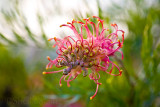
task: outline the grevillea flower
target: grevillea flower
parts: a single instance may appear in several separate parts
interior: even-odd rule
[[[60,86],[62,86],[61,80],[62,81],[63,80],[67,82],[67,86],[70,87],[70,82],[74,80],[79,74],[83,73],[84,78],[88,75],[88,69],[91,69],[91,73],[89,74],[89,78],[94,81],[97,85],[96,91],[94,95],[89,98],[93,99],[97,93],[99,85],[101,85],[101,83],[97,81],[101,78],[100,77],[99,71],[103,71],[111,75],[118,76],[122,74],[122,70],[108,58],[111,58],[109,57],[115,55],[115,52],[120,52],[122,56],[122,60],[123,58],[123,53],[118,49],[122,48],[124,40],[124,32],[123,30],[119,30],[117,24],[112,24],[110,25],[114,28],[114,32],[108,35],[106,35],[105,31],[109,31],[109,29],[108,28],[104,28],[103,23],[104,21],[99,18],[100,17],[93,16],[93,18],[97,18],[97,25],[88,18],[83,20],[85,21],[84,22],[72,20],[72,22],[67,22],[67,24],[63,24],[59,27],[65,26],[70,28],[74,33],[74,37],[68,36],[67,36],[62,39],[54,37],[55,38],[50,38],[49,41],[53,39],[55,40],[55,45],[54,43],[53,47],[58,46],[58,48],[55,52],[59,55],[56,59],[52,60],[48,57],[47,57],[50,62],[47,64],[46,69],[50,68],[54,65],[59,68],[59,67],[63,67],[65,66],[67,68],[58,71],[44,72],[43,73],[43,74],[47,74],[63,72],[63,74],[59,82]],[[81,28],[79,33],[75,27],[76,23],[80,24]],[[112,71],[114,67],[116,67],[118,72],[117,74],[113,74]],[[121,41],[118,39],[119,33],[122,37]],[[92,30],[89,29],[89,26],[91,26]],[[101,25],[102,30],[99,30],[99,29]],[[86,33],[83,32],[85,29]]]

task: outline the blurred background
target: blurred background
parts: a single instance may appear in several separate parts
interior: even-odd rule
[[[160,107],[160,28],[160,0],[85,0],[0,0],[0,107],[98,107]],[[64,81],[62,87],[59,86],[59,80],[62,75],[61,73],[46,75],[42,75],[42,73],[45,69],[45,67],[48,62],[45,56],[49,56],[53,59],[57,57],[55,50],[57,50],[52,48],[53,41],[49,42],[47,40],[51,37],[64,37],[67,35],[74,35],[71,31],[66,28],[59,28],[60,25],[72,20],[73,18],[80,21],[84,18],[92,17],[94,14],[104,20],[105,27],[109,27],[110,23],[117,23],[120,29],[125,30],[125,41],[122,50],[124,54],[124,60],[119,59],[121,56],[117,53],[117,57],[113,57],[114,62],[124,71],[122,76],[115,77],[102,72],[100,81],[102,84],[99,88],[98,93],[94,99],[90,102],[89,97],[93,95],[96,89],[96,84],[87,77],[85,78],[81,75],[71,83],[71,87],[69,89]],[[58,68],[54,68],[51,70],[55,70]]]

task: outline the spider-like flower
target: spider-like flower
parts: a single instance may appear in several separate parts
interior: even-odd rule
[[[114,32],[108,35],[105,34],[105,31],[109,31],[109,29],[108,28],[104,28],[103,23],[104,21],[99,18],[100,17],[93,16],[93,18],[97,18],[97,25],[88,18],[83,20],[85,21],[84,22],[72,20],[72,22],[67,22],[67,24],[63,24],[59,27],[65,26],[70,28],[74,33],[74,37],[68,36],[67,36],[62,39],[54,37],[55,38],[50,38],[49,41],[53,39],[55,40],[55,45],[54,43],[53,47],[58,46],[58,48],[55,52],[59,55],[56,59],[52,60],[48,57],[47,57],[50,62],[47,64],[46,69],[50,68],[54,65],[59,68],[59,67],[63,67],[65,66],[67,68],[58,71],[44,72],[43,73],[43,74],[47,74],[63,72],[63,74],[59,82],[60,86],[62,86],[61,80],[62,82],[63,78],[67,83],[67,86],[70,87],[70,82],[74,80],[77,76],[83,72],[83,76],[86,77],[88,74],[88,69],[91,69],[91,73],[89,74],[89,78],[94,81],[97,85],[96,91],[94,95],[90,97],[91,101],[94,98],[97,93],[99,85],[101,85],[102,84],[97,81],[101,78],[99,72],[102,71],[115,76],[118,76],[122,74],[122,70],[115,64],[109,59],[109,57],[115,55],[115,52],[120,52],[122,56],[122,60],[123,58],[123,53],[118,49],[122,48],[124,40],[124,32],[123,30],[119,30],[117,24],[112,24],[110,25],[114,28]],[[81,28],[80,27],[80,32],[78,32],[74,24],[76,23],[80,24]],[[112,71],[115,66],[119,72],[117,73],[119,74],[113,74]],[[118,38],[119,31],[123,39],[120,41]],[[103,30],[99,31],[99,28],[101,24],[102,29]],[[89,29],[89,26],[91,26],[92,30]],[[86,33],[83,32],[85,29]]]

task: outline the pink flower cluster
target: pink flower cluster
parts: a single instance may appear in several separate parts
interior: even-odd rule
[[[114,32],[109,34],[110,35],[106,35],[105,31],[109,31],[109,29],[104,27],[103,22],[105,22],[98,17],[94,16],[93,17],[93,18],[97,18],[97,25],[88,18],[83,20],[85,21],[84,22],[72,20],[72,22],[67,22],[67,24],[62,24],[60,27],[64,26],[68,27],[74,32],[74,36],[67,36],[62,39],[54,37],[55,38],[50,38],[49,41],[53,39],[55,40],[55,45],[54,43],[53,47],[58,46],[58,48],[55,52],[59,55],[56,59],[52,60],[48,57],[47,57],[50,62],[47,64],[46,69],[50,68],[54,65],[59,68],[59,67],[63,67],[65,66],[67,68],[58,71],[44,72],[43,73],[43,74],[47,74],[63,72],[63,74],[59,82],[60,86],[62,86],[61,80],[62,81],[63,80],[67,82],[67,86],[70,87],[70,82],[74,80],[79,74],[83,73],[84,78],[88,75],[88,69],[91,69],[91,73],[89,74],[89,78],[94,81],[97,85],[96,91],[94,95],[89,98],[93,99],[97,93],[99,85],[101,85],[98,80],[100,79],[100,75],[99,72],[102,71],[115,76],[118,76],[122,74],[122,70],[115,64],[109,59],[109,57],[114,55],[115,52],[120,52],[122,56],[122,60],[123,58],[123,53],[118,49],[122,48],[124,40],[124,32],[123,30],[119,30],[117,24],[112,24],[110,25],[114,28]],[[81,27],[79,33],[77,30],[75,26],[76,23],[80,24]],[[113,74],[112,71],[115,66],[118,70],[118,74]],[[120,41],[118,38],[119,31],[123,39]],[[89,29],[89,26],[91,26],[92,30]],[[99,30],[101,25],[102,30]],[[83,32],[85,31],[86,33]]]

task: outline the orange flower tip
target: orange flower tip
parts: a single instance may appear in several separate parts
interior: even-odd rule
[[[115,26],[117,24],[111,24],[111,26]]]
[[[107,63],[108,64],[109,64],[108,60]]]
[[[55,48],[57,46],[53,45],[52,48]]]
[[[100,21],[98,18],[97,21]]]
[[[78,20],[77,23],[80,23]]]
[[[44,72],[42,74],[44,75],[48,73]]]
[[[60,25],[61,28],[63,25]]]
[[[50,58],[48,55],[47,57],[48,61]]]
[[[120,73],[119,76],[122,76],[122,73]]]
[[[55,42],[57,39],[55,36],[54,38]]]
[[[121,49],[123,46],[123,44],[121,44]]]
[[[94,97],[90,97],[90,100],[94,99],[92,98]]]
[[[70,87],[70,85],[66,85],[69,87]]]
[[[124,70],[120,70],[121,74],[123,71]]]
[[[60,84],[60,87],[62,87],[62,84]]]
[[[75,19],[72,19],[72,21],[75,21]]]
[[[67,22],[67,24],[70,24],[70,22]]]
[[[109,29],[106,30],[109,31]]]
[[[46,67],[46,71],[47,70],[50,68]]]
[[[87,24],[83,24],[81,25],[85,27],[86,25]]]
[[[49,39],[47,40],[50,41],[53,39],[51,38]]]

